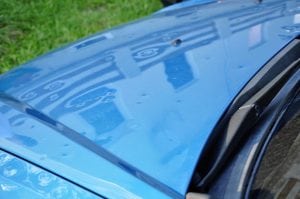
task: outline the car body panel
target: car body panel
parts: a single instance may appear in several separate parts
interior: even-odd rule
[[[40,57],[0,76],[0,90],[3,94],[1,99],[0,110],[2,120],[6,122],[11,136],[18,134],[29,137],[25,143],[35,140],[34,146],[20,144],[18,139],[9,139],[5,136],[0,136],[1,146],[7,150],[61,175],[68,179],[107,197],[116,197],[113,193],[119,190],[127,197],[183,197],[187,189],[200,154],[215,125],[234,98],[249,80],[271,58],[298,35],[300,24],[300,16],[299,1],[275,1],[269,0],[260,4],[255,1],[227,1],[216,3],[197,5],[197,1],[191,6],[162,11],[144,19],[91,36]],[[64,144],[72,142],[71,153],[81,154],[80,158],[65,151]],[[94,185],[91,180],[100,181],[101,187]],[[4,99],[8,96],[14,97],[15,101]],[[39,161],[39,153],[44,155],[43,161]]]
[[[145,198],[149,197],[158,198],[170,198],[163,193],[158,191],[146,183],[137,179],[137,178],[118,167],[118,161],[115,165],[103,159],[103,157],[96,154],[59,133],[61,128],[58,123],[54,128],[49,127],[47,122],[42,123],[22,110],[11,109],[11,107],[0,103],[2,108],[6,109],[6,113],[11,116],[8,121],[1,113],[0,117],[1,127],[6,126],[6,128],[1,129],[1,147],[8,151],[13,152],[17,157],[21,157],[65,178],[80,185],[88,190],[92,191],[101,196],[112,198]],[[30,129],[30,135],[24,128],[26,127]]]
[[[30,198],[34,199],[51,198],[84,198],[91,199],[100,198],[91,193],[69,182],[64,180],[59,177],[54,175],[8,153],[4,151],[0,150],[0,173],[1,171],[0,180],[0,198]]]

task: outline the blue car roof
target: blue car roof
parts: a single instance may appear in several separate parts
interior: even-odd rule
[[[200,1],[188,6],[165,10],[141,20],[88,37],[42,56],[0,76],[0,120],[2,126],[6,126],[0,135],[1,145],[6,150],[41,166],[106,197],[136,198],[141,197],[159,198],[168,197],[184,197],[199,157],[213,129],[228,106],[243,87],[264,64],[298,35],[300,24],[300,5],[298,1],[267,0],[262,2],[241,0],[219,2],[202,5]]]

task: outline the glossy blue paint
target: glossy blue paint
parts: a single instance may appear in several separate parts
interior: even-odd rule
[[[86,38],[40,57],[19,67],[0,77],[0,110],[2,122],[5,127],[0,134],[1,147],[102,195],[111,198],[154,198],[183,197],[186,191],[199,156],[213,128],[232,100],[248,81],[269,59],[298,35],[300,24],[300,2],[293,0],[287,1],[269,0],[259,4],[254,1],[243,0],[203,4],[194,0],[194,6],[183,6],[175,10],[164,10],[145,19]]]
[[[0,151],[0,198],[29,198],[34,199],[57,198],[78,198],[95,199],[99,197],[64,180],[57,176],[18,158],[1,150]]]
[[[8,151],[13,151],[16,155],[24,158],[43,167],[52,172],[60,175],[92,191],[110,198],[169,198],[164,194],[128,173],[118,167],[120,163],[116,162],[112,164],[96,153],[91,153],[91,151],[64,136],[59,133],[63,128],[59,123],[55,128],[51,128],[48,122],[41,123],[21,110],[23,106],[17,107],[13,105],[14,109],[9,110],[9,106],[0,103],[2,108],[7,110],[12,116],[9,120],[1,114],[1,126],[5,126],[6,128],[1,129],[1,148],[4,148]],[[30,129],[30,133],[24,128]],[[29,109],[27,107],[23,109]]]

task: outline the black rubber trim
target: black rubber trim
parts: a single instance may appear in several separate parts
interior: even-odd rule
[[[197,167],[192,181],[190,185],[190,189],[199,191],[206,192],[210,185],[218,174],[219,174],[226,163],[227,158],[233,153],[235,153],[235,145],[229,146],[230,150],[224,154],[224,148],[226,137],[228,137],[227,128],[232,116],[237,112],[240,107],[247,104],[248,99],[249,100],[260,91],[274,79],[284,72],[287,67],[293,65],[293,64],[298,65],[300,54],[300,41],[298,38],[294,40],[284,48],[263,67],[259,71],[246,85],[233,101],[214,129],[199,159]],[[255,118],[256,121],[255,115],[259,116],[261,112],[260,108],[248,102],[249,108],[243,115],[244,119]],[[243,136],[237,136],[240,138],[234,140],[235,143]],[[246,132],[251,126],[251,125],[245,129]],[[244,128],[246,124],[241,126]],[[295,67],[299,69],[299,66]],[[266,104],[262,106],[268,105]],[[253,121],[254,125],[255,121]],[[205,164],[198,164],[203,163]]]
[[[258,148],[260,148],[260,150],[254,163],[253,162],[252,170],[249,171],[248,180],[246,186],[245,185],[242,196],[243,195],[245,199],[252,198],[251,195],[251,190],[255,180],[256,175],[260,167],[261,163],[262,160],[268,148],[271,141],[276,134],[280,131],[282,127],[295,117],[300,114],[300,94],[299,83],[298,85],[298,92],[296,92],[296,95],[292,98],[291,102],[286,104],[286,106],[278,118],[274,123],[274,125],[270,128],[270,132],[268,132],[266,137],[262,142]]]
[[[183,1],[181,0],[161,0],[162,4],[166,7],[167,6],[169,6]]]

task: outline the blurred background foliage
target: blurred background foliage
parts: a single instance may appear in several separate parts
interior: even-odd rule
[[[162,6],[159,0],[0,0],[0,73],[8,70],[13,67],[25,62],[50,50],[83,37],[125,22],[140,18],[143,16],[148,15],[161,8]]]

